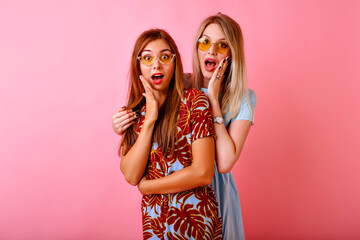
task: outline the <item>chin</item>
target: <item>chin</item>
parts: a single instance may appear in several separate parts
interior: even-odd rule
[[[205,70],[202,70],[202,71],[203,78],[207,79],[205,78],[211,79],[211,78],[213,74],[213,72],[209,72]]]
[[[213,74],[214,73],[205,72],[207,73],[203,74],[204,79],[209,79],[210,80]]]

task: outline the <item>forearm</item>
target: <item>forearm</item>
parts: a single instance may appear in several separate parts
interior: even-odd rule
[[[215,148],[214,140],[212,136],[208,136],[201,139],[195,140],[192,144],[192,164],[165,177],[153,180],[142,180],[139,184],[139,189],[142,194],[166,194],[179,192],[191,189],[200,186],[204,185],[211,184],[214,172],[214,168]]]
[[[195,188],[204,185],[211,184],[214,172],[213,168],[210,170],[206,171],[202,169],[198,169],[195,167],[190,166],[180,170],[169,175],[165,177],[153,180],[147,180],[142,183],[143,185],[139,188],[142,194],[146,195],[151,194],[167,194],[180,192]]]
[[[128,182],[132,185],[137,185],[139,182],[145,171],[150,152],[152,137],[154,126],[154,124],[148,124],[144,123],[143,127],[140,132],[136,141],[127,154],[122,156],[121,159],[120,168],[127,182]]]
[[[218,171],[221,173],[225,173],[229,172],[237,161],[240,155],[246,139],[249,130],[251,125],[249,121],[244,122],[246,123],[237,124],[236,128],[234,127],[235,136],[232,136],[228,129],[226,129],[225,124],[214,124],[216,139],[216,160]],[[214,99],[210,101],[213,116],[222,116],[220,105],[217,99]]]
[[[216,160],[218,171],[221,173],[226,173],[230,171],[236,162],[240,154],[240,152],[238,152],[232,139],[228,133],[226,129],[224,124],[215,124],[216,144]]]

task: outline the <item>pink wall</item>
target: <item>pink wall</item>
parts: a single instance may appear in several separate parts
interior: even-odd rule
[[[0,212],[0,239],[141,239],[140,195],[136,188],[127,184],[119,170],[119,158],[115,155],[119,138],[111,131],[111,117],[116,109],[124,105],[127,88],[126,79],[132,47],[138,34],[151,27],[160,27],[169,31],[179,45],[186,71],[191,71],[192,42],[197,28],[203,18],[220,11],[234,17],[242,26],[245,37],[249,85],[257,94],[256,125],[252,128],[241,159],[233,171],[239,189],[247,239],[360,239],[360,203],[360,153],[359,102],[360,74],[359,70],[360,52],[358,45],[360,41],[360,5],[358,1],[315,0],[295,1],[276,0],[272,1],[235,0],[231,1],[168,1],[164,0],[146,1],[53,1],[39,0],[27,1],[15,0],[0,3]]]

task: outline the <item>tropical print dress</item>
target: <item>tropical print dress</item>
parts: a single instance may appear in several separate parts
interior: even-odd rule
[[[213,189],[211,185],[204,185],[187,191],[170,194],[161,194],[143,195],[142,202],[143,238],[146,239],[222,239],[222,222],[218,212],[218,204]],[[214,131],[211,113],[209,109],[209,103],[205,95],[202,91],[194,89],[184,90],[184,97],[181,101],[177,125],[177,141],[175,145],[174,153],[170,156],[164,156],[160,147],[158,147],[157,143],[153,143],[147,168],[146,175],[147,179],[155,179],[167,176],[192,164],[192,154],[191,143],[198,139],[209,136],[214,136]],[[145,118],[145,105],[141,111],[141,115],[139,122],[138,132],[140,132]]]

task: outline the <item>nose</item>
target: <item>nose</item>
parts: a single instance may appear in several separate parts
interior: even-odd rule
[[[162,65],[157,57],[154,59],[154,61],[152,67],[155,69],[159,69],[161,65]]]
[[[215,44],[211,44],[210,48],[208,50],[208,54],[212,55],[216,55],[216,48]]]

